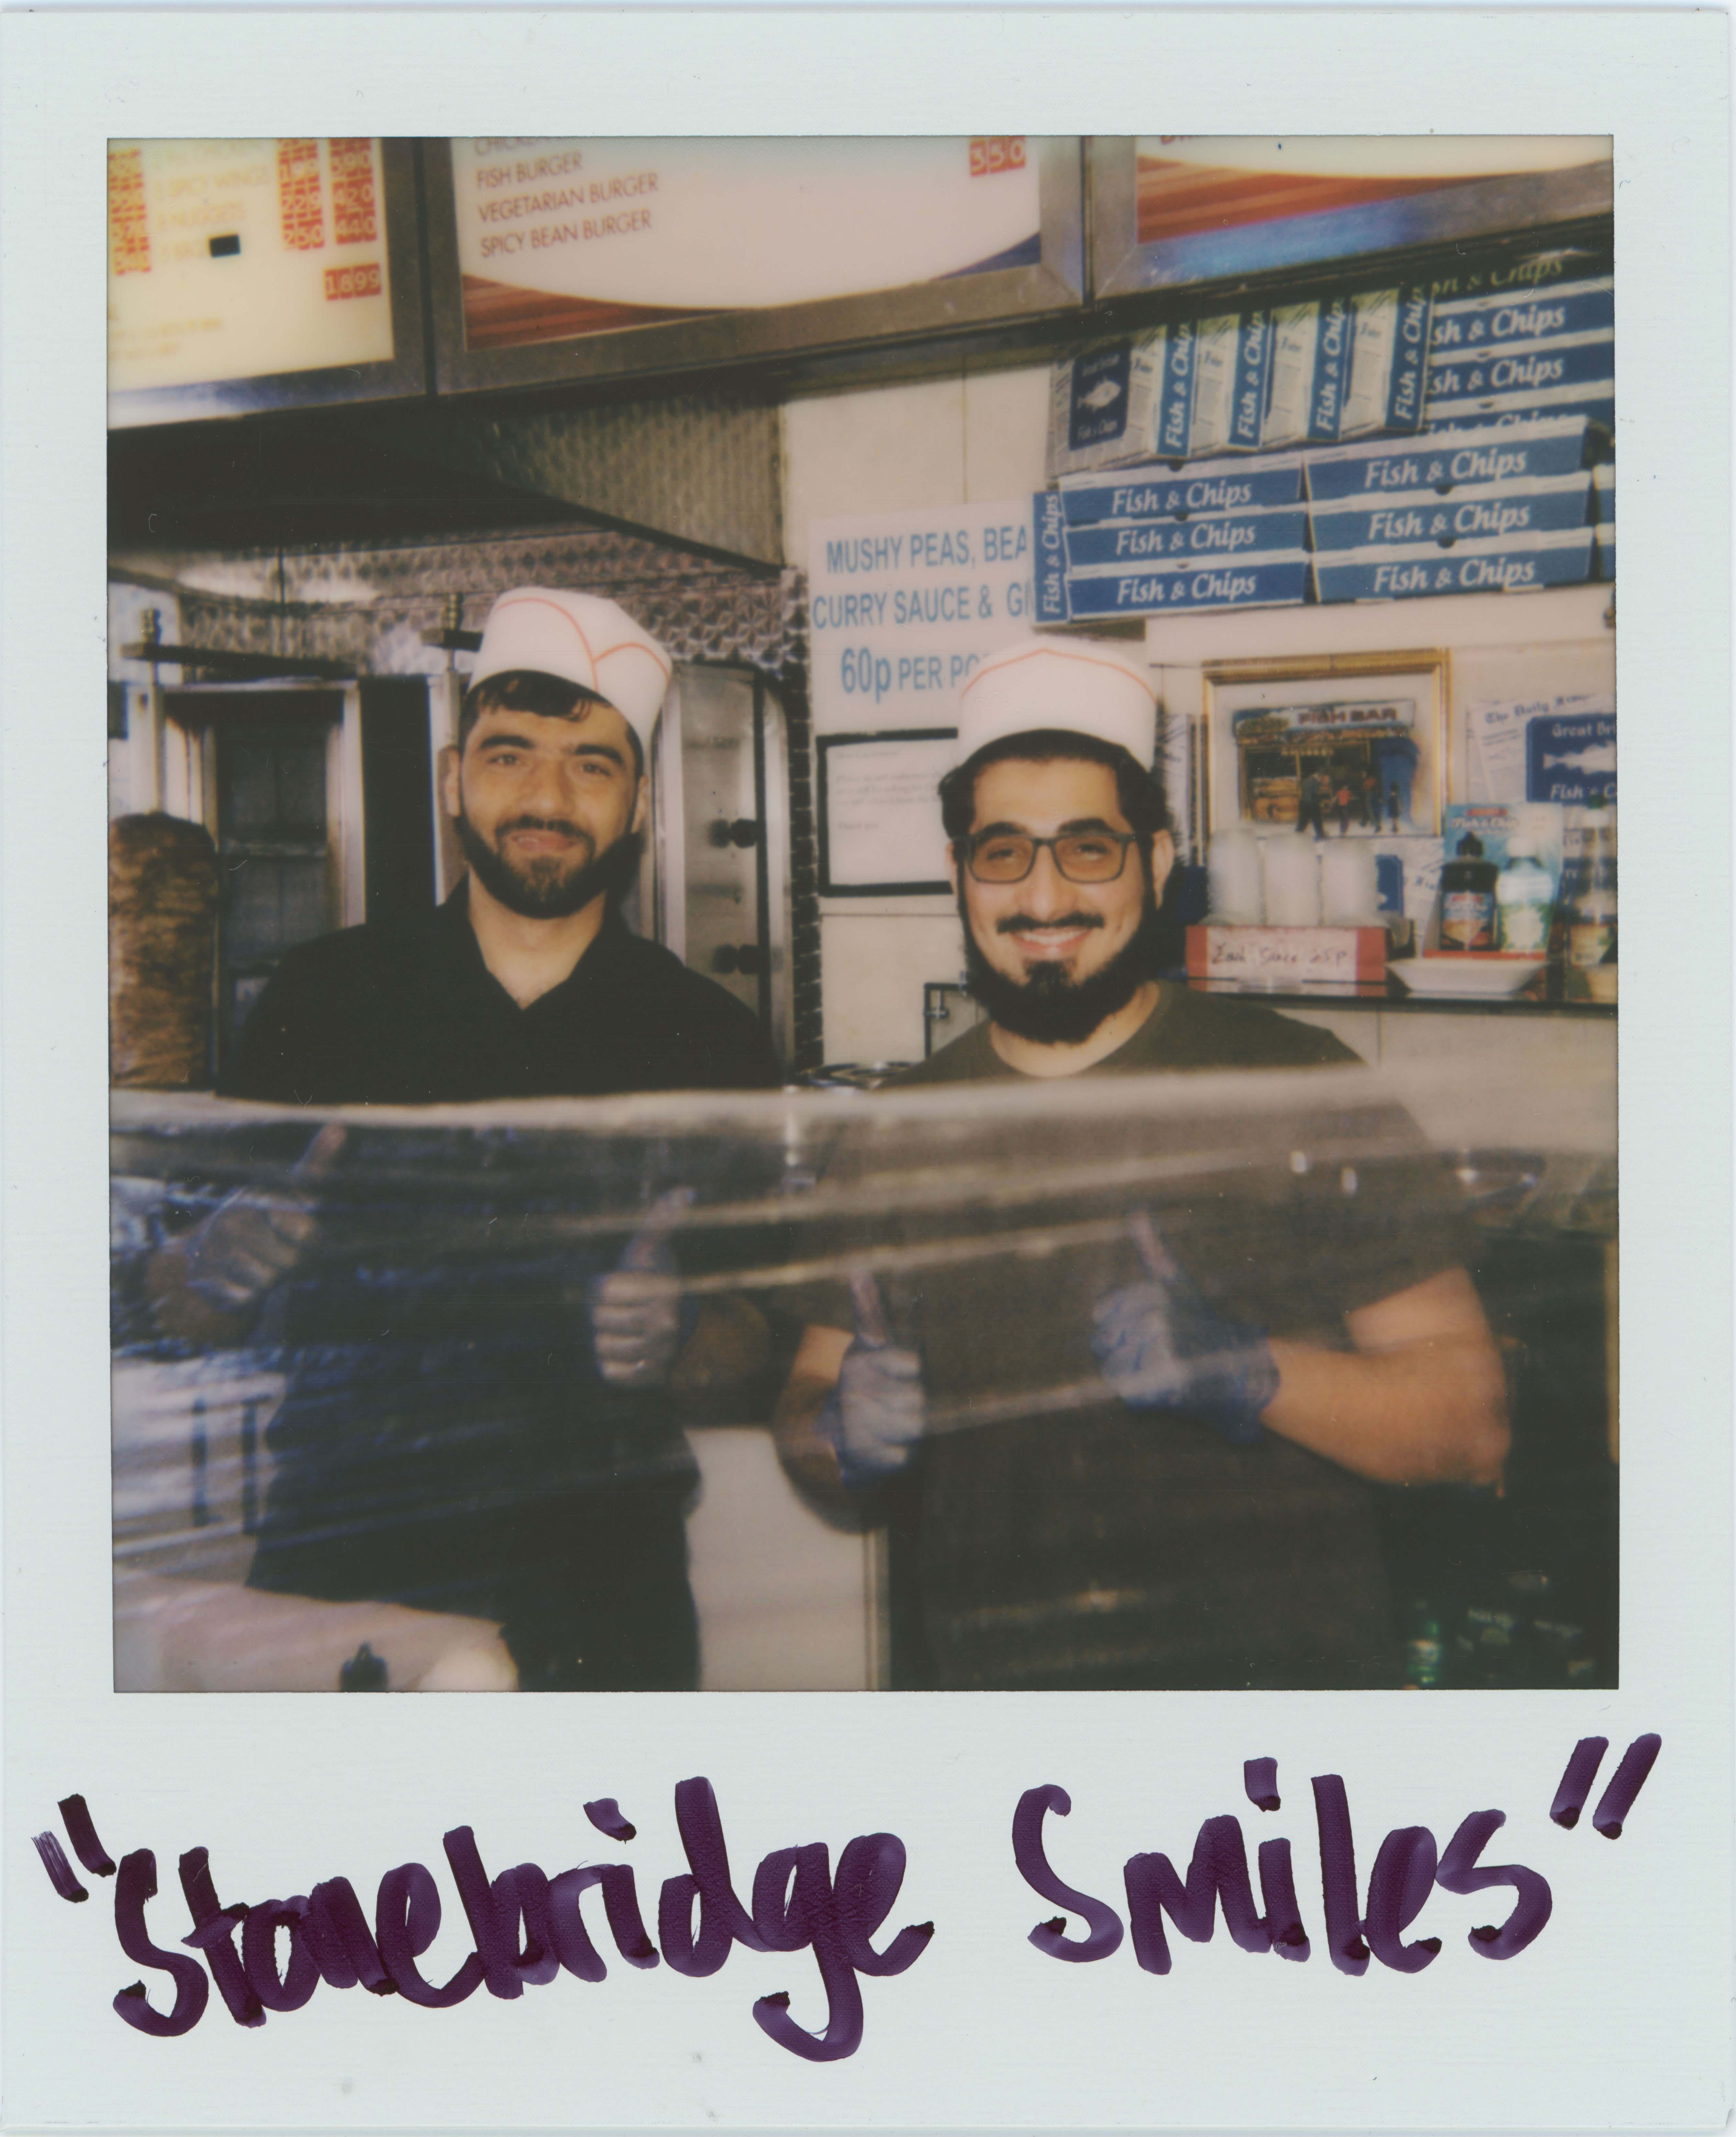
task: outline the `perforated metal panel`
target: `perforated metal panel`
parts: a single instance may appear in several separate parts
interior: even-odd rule
[[[803,663],[801,589],[795,572],[766,577],[618,533],[577,528],[487,539],[401,546],[324,545],[318,548],[181,557],[172,561],[184,639],[211,647],[341,660],[372,674],[435,673],[445,665],[445,655],[423,644],[423,633],[440,628],[448,597],[461,596],[464,625],[478,630],[493,599],[512,586],[537,583],[580,587],[615,600],[682,660],[743,660],[778,675]]]
[[[370,426],[382,441],[416,456],[708,545],[775,563],[782,558],[779,422],[776,406],[717,395],[686,394],[665,400],[544,410],[461,411],[445,405],[433,421],[422,411],[391,411]]]

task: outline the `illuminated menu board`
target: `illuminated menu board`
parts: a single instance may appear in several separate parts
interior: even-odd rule
[[[237,405],[235,393],[200,396],[199,389],[337,372],[347,376],[331,394],[277,391],[246,402],[353,397],[395,363],[393,264],[388,251],[387,169],[377,138],[110,141],[108,153],[108,350],[111,417],[134,421],[153,411],[199,414]]]
[[[1040,241],[1038,173],[1023,136],[974,144],[965,139],[869,140],[464,139],[453,143],[455,196],[467,344],[493,348],[652,322],[697,312],[774,306],[875,290],[1038,260]]]
[[[1218,137],[1175,135],[1094,139],[1091,145],[1096,288],[1105,295],[1345,259],[1407,246],[1487,237],[1610,213],[1613,195],[1612,145],[1608,136],[1391,136]]]
[[[1083,283],[1079,144],[1021,136],[673,139],[484,137],[449,140],[429,167],[435,330],[442,387],[727,359],[960,324],[1077,304]]]

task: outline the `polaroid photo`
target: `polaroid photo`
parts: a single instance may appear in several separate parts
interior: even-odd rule
[[[1719,2129],[1730,2110],[1727,132],[1724,18],[1563,11],[1259,19],[1188,13],[5,15],[7,2122],[10,2129]],[[102,684],[106,747],[43,757]],[[1630,510],[1630,582],[1617,624],[1615,469]],[[78,304],[103,267],[107,338]]]

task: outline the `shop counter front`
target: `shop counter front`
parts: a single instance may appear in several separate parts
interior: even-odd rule
[[[1542,1078],[1515,1050],[1395,1061],[1413,1033],[1614,1038],[1605,1017],[1427,1015],[1354,1002],[1306,1010],[1382,1040],[1382,1066],[882,1091],[844,1090],[312,1112],[127,1090],[113,1097],[113,1487],[117,1690],[593,1689],[547,1672],[548,1642],[590,1671],[592,1641],[621,1648],[600,1689],[1092,1688],[1398,1682],[1408,1611],[1472,1648],[1428,1682],[1613,1682],[1615,1473],[1606,1291],[1616,1226],[1614,1082],[1588,1046]],[[1343,1468],[1262,1432],[1232,1442],[1182,1402],[1149,1418],[1114,1378],[1093,1328],[1155,1288],[1216,1326],[1349,1351],[1357,1315],[1454,1263],[1469,1271],[1512,1383],[1515,1429],[1508,1497]],[[818,1482],[773,1428],[809,1333],[917,1360],[926,1419],[908,1471]],[[651,1380],[611,1379],[594,1340],[597,1284],[625,1271],[659,1285],[682,1342]],[[213,1239],[265,1224],[294,1247],[241,1313]],[[1343,1580],[1322,1584],[1314,1541],[1327,1505],[1354,1546],[1356,1667],[1320,1660],[1345,1633]],[[637,1619],[698,1618],[678,1669]],[[206,1271],[193,1304],[166,1305],[163,1256]],[[1248,1663],[1238,1640],[1277,1628],[1295,1648]]]

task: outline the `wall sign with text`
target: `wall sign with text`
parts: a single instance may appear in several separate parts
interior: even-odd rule
[[[951,894],[945,861],[946,842],[938,797],[939,781],[952,767],[956,729],[948,728],[818,737],[820,889],[823,897]]]
[[[930,727],[954,721],[957,693],[980,658],[1028,632],[1033,622],[1030,514],[1023,502],[1009,500],[844,517],[813,522],[809,541],[809,611],[815,732]]]

